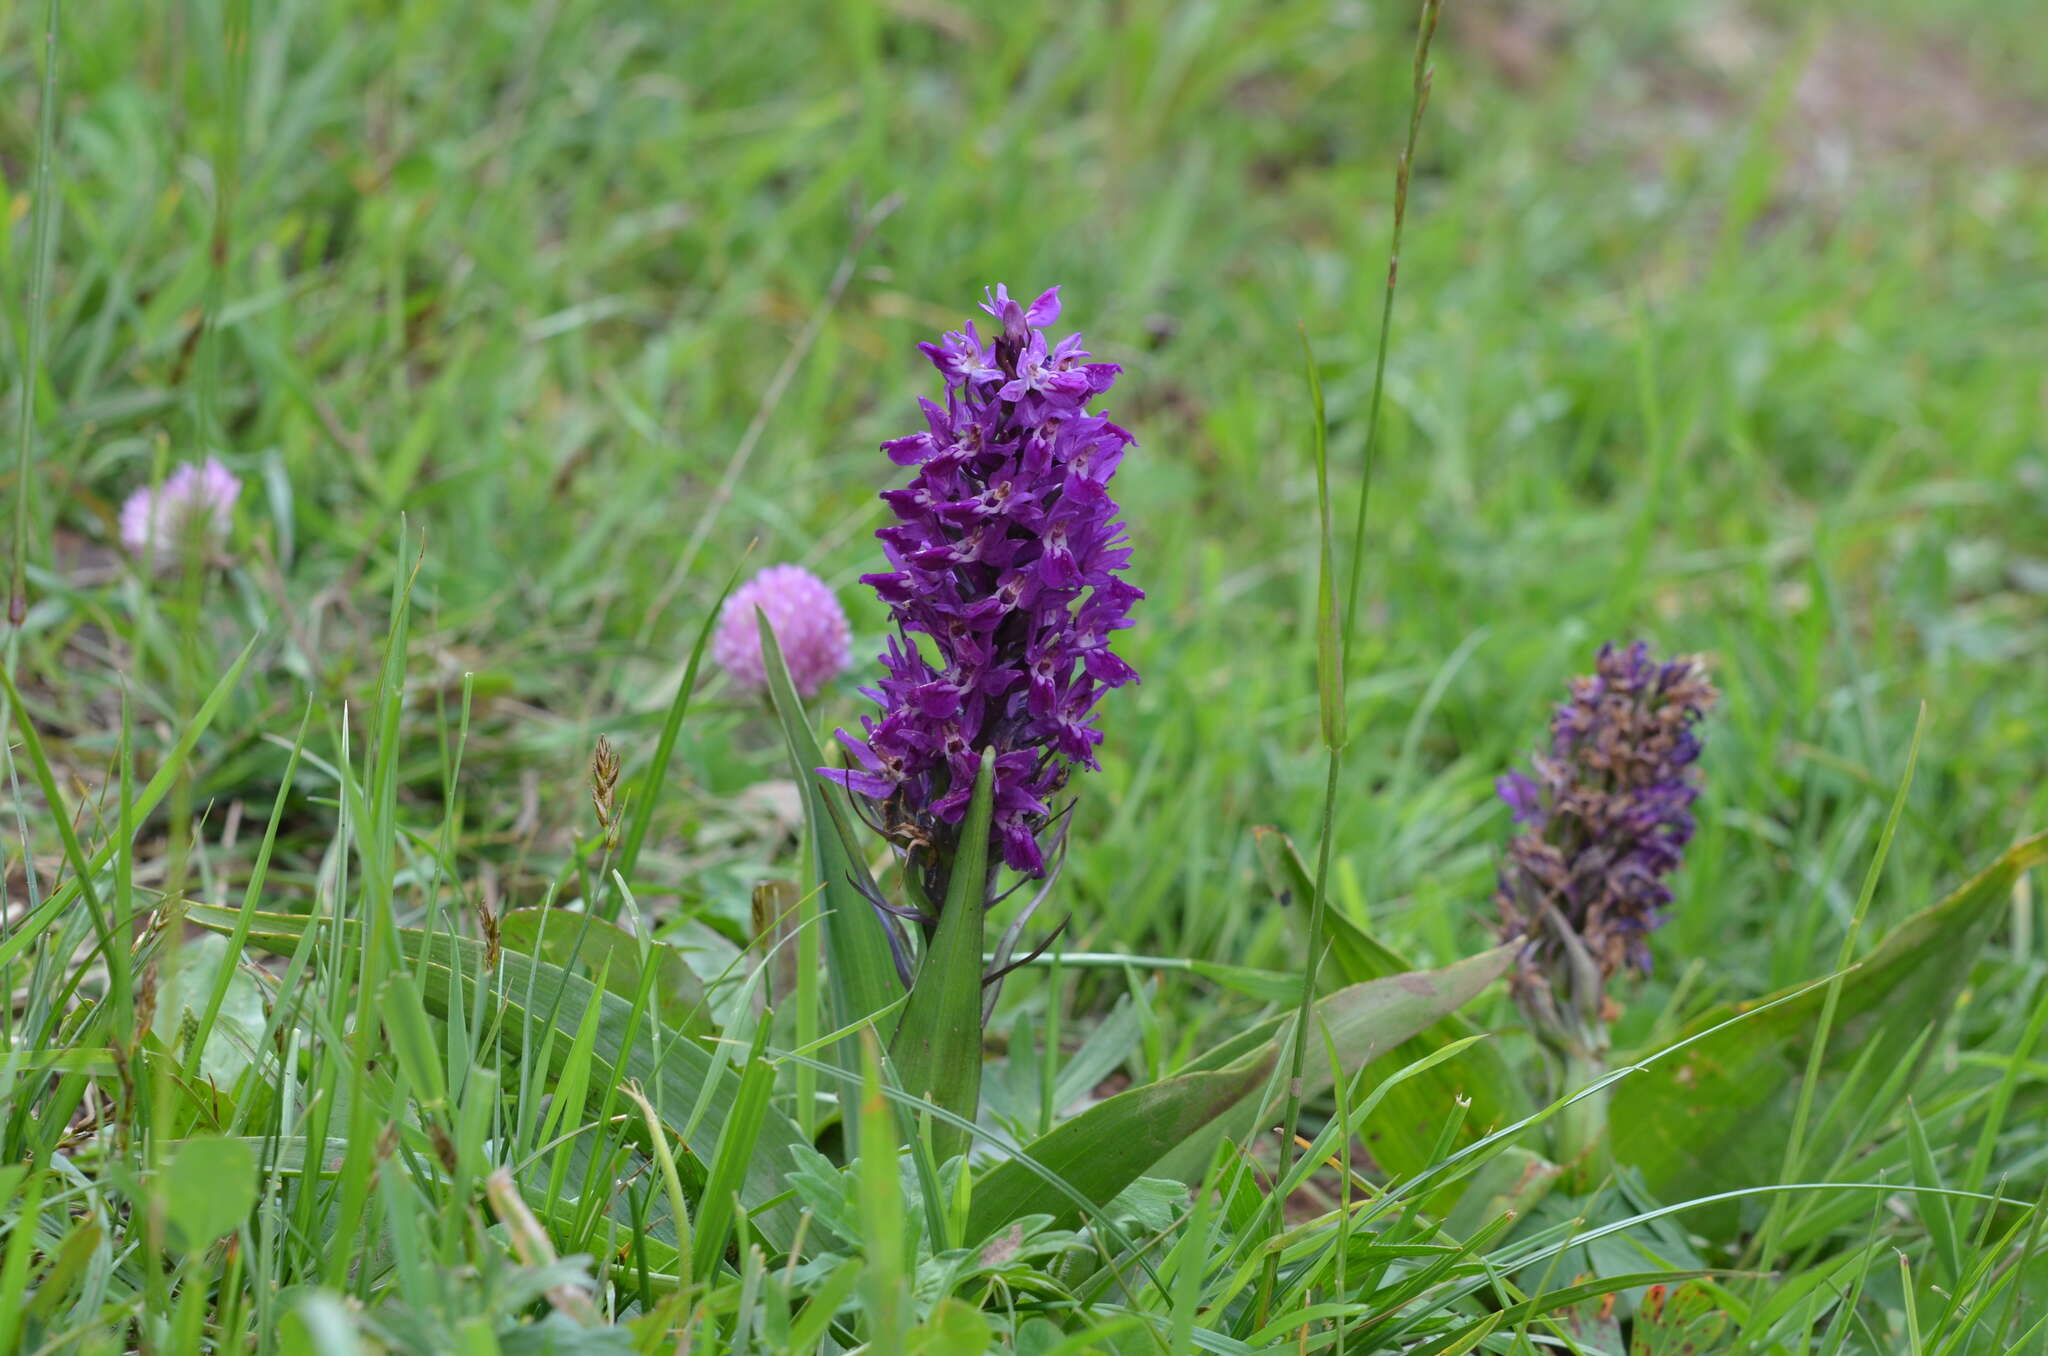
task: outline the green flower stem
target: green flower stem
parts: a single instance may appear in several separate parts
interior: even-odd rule
[[[1608,1129],[1609,1090],[1603,1089],[1561,1108],[1554,1124],[1554,1157],[1564,1167],[1566,1190],[1573,1195],[1587,1194],[1609,1176],[1613,1164]],[[1606,1075],[1604,1030],[1597,1044],[1589,1042],[1579,1048],[1563,1052],[1561,1095],[1571,1096]]]

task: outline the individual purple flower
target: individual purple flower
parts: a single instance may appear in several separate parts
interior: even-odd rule
[[[124,502],[119,517],[119,533],[124,546],[137,557],[171,564],[191,550],[204,557],[220,549],[232,526],[232,511],[241,491],[241,480],[211,455],[203,463],[178,465],[159,486],[138,487]]]
[[[711,641],[712,656],[742,691],[764,690],[767,682],[756,609],[765,614],[782,651],[797,692],[807,699],[850,665],[850,628],[845,614],[833,592],[821,579],[799,565],[785,563],[768,567],[728,595]]]
[[[982,306],[996,328],[986,339],[973,324],[920,347],[944,379],[944,401],[920,400],[926,428],[882,444],[893,463],[917,469],[908,486],[882,494],[896,520],[877,532],[889,570],[862,577],[889,607],[897,631],[881,656],[882,678],[864,691],[881,708],[856,735],[841,730],[848,766],[819,773],[873,803],[928,899],[942,899],[958,830],[984,750],[995,750],[992,829],[1004,863],[1024,876],[1041,877],[1064,814],[1057,802],[1075,768],[1097,768],[1098,706],[1106,690],[1138,680],[1135,671],[1109,647],[1143,593],[1122,578],[1131,554],[1119,509],[1106,488],[1133,438],[1086,403],[1110,389],[1120,368],[1092,360],[1077,334],[1050,342],[1043,330],[1060,316],[1058,287],[1023,305],[998,284]]]
[[[1646,974],[1652,967],[1647,936],[1663,923],[1673,895],[1665,880],[1679,865],[1696,826],[1691,808],[1700,791],[1698,723],[1718,698],[1698,656],[1681,656],[1661,663],[1639,642],[1627,648],[1602,647],[1593,674],[1576,679],[1552,718],[1550,751],[1532,758],[1534,776],[1510,771],[1496,785],[1520,830],[1510,843],[1496,894],[1503,937],[1528,939],[1518,987],[1555,986],[1558,977],[1570,975],[1574,944],[1604,980],[1626,965]]]

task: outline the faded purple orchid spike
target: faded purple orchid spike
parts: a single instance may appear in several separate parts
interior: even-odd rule
[[[1519,986],[1525,989],[1569,973],[1573,941],[1605,980],[1625,965],[1647,974],[1652,966],[1647,936],[1662,924],[1673,894],[1664,879],[1676,870],[1696,827],[1691,807],[1699,793],[1701,741],[1696,726],[1718,698],[1698,656],[1682,656],[1660,663],[1640,641],[1626,649],[1603,646],[1593,674],[1576,679],[1551,720],[1551,751],[1533,758],[1534,777],[1513,771],[1498,780],[1497,789],[1522,831],[1511,841],[1496,893],[1503,937],[1529,939]]]
[[[139,559],[153,559],[161,568],[176,563],[188,549],[207,554],[219,549],[230,531],[233,508],[241,491],[241,480],[211,455],[202,464],[182,464],[167,475],[160,486],[141,486],[124,501],[119,517],[120,536],[124,546]]]
[[[940,899],[983,749],[996,750],[992,829],[1006,865],[1028,877],[1043,877],[1058,815],[1054,802],[1075,768],[1096,768],[1097,706],[1105,693],[1138,677],[1110,646],[1142,592],[1121,578],[1131,555],[1108,485],[1133,438],[1087,404],[1111,388],[1120,368],[1090,359],[1078,334],[1049,342],[1044,331],[1061,313],[1057,287],[1024,306],[998,284],[982,304],[996,331],[985,339],[974,324],[919,346],[945,379],[945,403],[920,399],[927,428],[881,445],[895,465],[917,468],[908,486],[883,493],[898,522],[877,531],[891,570],[862,577],[889,607],[897,630],[881,659],[885,676],[865,693],[880,705],[880,716],[863,718],[861,736],[838,732],[853,765],[819,773],[873,803],[929,899]]]

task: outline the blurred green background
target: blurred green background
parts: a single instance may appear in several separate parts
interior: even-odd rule
[[[1109,410],[1140,439],[1118,479],[1148,597],[1124,648],[1145,680],[1107,705],[1107,770],[1089,781],[1065,895],[1074,943],[1288,965],[1293,933],[1260,881],[1250,827],[1316,832],[1313,493],[1299,326],[1323,364],[1342,521],[1357,487],[1416,17],[1413,5],[1280,0],[1074,4],[201,3],[65,3],[55,180],[60,210],[32,492],[30,621],[17,643],[33,709],[87,803],[105,778],[126,693],[152,757],[235,650],[261,628],[253,669],[204,746],[193,889],[236,898],[254,835],[309,693],[323,757],[374,688],[403,515],[421,533],[406,813],[436,827],[464,672],[476,674],[457,853],[496,903],[534,903],[590,824],[582,768],[600,731],[642,766],[704,610],[736,562],[803,561],[842,589],[864,658],[880,647],[883,611],[854,581],[875,563],[884,438],[909,429],[936,379],[912,343],[968,316],[984,285],[1065,286],[1065,321],[1126,370]],[[1710,736],[1709,794],[1655,982],[1677,1008],[1810,975],[1830,964],[1922,700],[1931,712],[1917,780],[1873,922],[1914,910],[2048,813],[2048,67],[2034,5],[1991,1],[1844,6],[1449,0],[1410,206],[1366,552],[1367,609],[1351,671],[1355,743],[1337,816],[1339,904],[1431,960],[1478,943],[1505,821],[1489,783],[1540,740],[1549,704],[1608,636],[1708,653],[1727,698]],[[690,719],[643,867],[643,902],[743,916],[748,883],[791,862],[779,747],[757,707],[713,685]],[[153,469],[212,449],[248,480],[229,569],[198,600],[137,579],[112,545],[115,509]],[[10,431],[24,344],[41,5],[0,6],[0,124]],[[331,841],[333,783],[312,770],[285,828],[279,890],[310,895]],[[855,718],[854,674],[817,704],[823,722]],[[2038,951],[2030,904],[2002,944]]]

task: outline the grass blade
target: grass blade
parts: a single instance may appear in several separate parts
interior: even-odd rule
[[[657,1042],[632,1021],[635,1005],[557,966],[505,950],[495,973],[486,975],[483,942],[403,928],[393,938],[421,984],[420,995],[429,1013],[445,1017],[451,1003],[473,1004],[479,984],[494,1007],[490,1027],[509,1056],[524,1055],[528,1017],[540,1028],[549,1012],[579,1013],[594,1007],[600,1016],[592,1047],[588,1104],[598,1106],[627,1078],[638,1080],[668,1127],[694,1157],[709,1164],[716,1157],[718,1132],[737,1112],[741,1081],[695,1042],[676,1038]],[[738,1193],[754,1228],[776,1247],[788,1247],[796,1237],[796,1212],[782,1202],[788,1146],[808,1143],[796,1124],[771,1106],[764,1112]],[[364,926],[356,919],[322,919],[249,911],[248,937],[252,944],[288,955],[310,928],[335,927],[344,946],[361,946]],[[188,916],[193,923],[223,933],[231,931],[244,911],[194,903]],[[569,1053],[563,1045],[548,1046],[550,1067],[559,1066]],[[701,1096],[706,1113],[687,1124]]]
[[[59,0],[47,0],[44,29],[44,56],[38,116],[37,149],[33,179],[26,351],[22,354],[17,415],[17,450],[13,556],[8,617],[10,625],[19,628],[27,614],[26,581],[33,462],[36,437],[36,398],[47,342],[47,294],[53,263],[57,199],[51,176],[58,105]]]
[[[659,791],[663,787],[673,752],[693,694],[702,658],[725,602],[738,579],[743,564],[736,565],[717,598],[710,605],[694,641],[677,691],[670,704],[652,757],[637,784],[636,793],[628,809],[628,824],[621,843],[616,870],[630,883],[650,826]]]
[[[742,1198],[746,1173],[759,1150],[759,1139],[773,1089],[773,1068],[762,1057],[770,1023],[759,1023],[752,1050],[740,1080],[732,1111],[724,1120],[708,1174],[692,1245],[692,1270],[697,1276],[712,1277],[726,1249],[736,1219],[736,1206]]]

